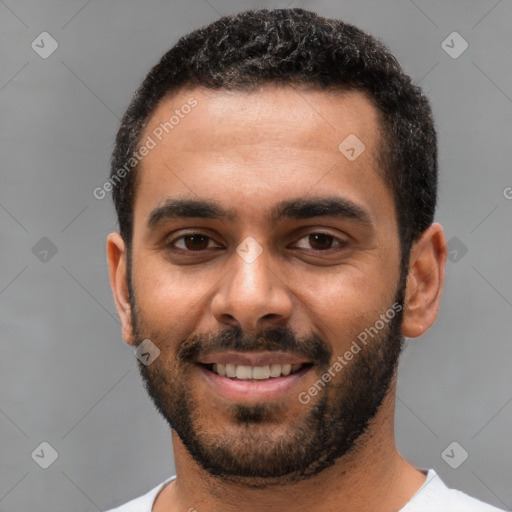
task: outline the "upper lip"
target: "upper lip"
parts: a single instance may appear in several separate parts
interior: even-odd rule
[[[288,352],[274,351],[243,352],[229,351],[221,351],[219,352],[212,352],[206,355],[201,355],[197,357],[197,362],[203,364],[210,364],[215,363],[239,365],[256,367],[257,366],[264,366],[274,364],[306,364],[312,362],[305,358]]]

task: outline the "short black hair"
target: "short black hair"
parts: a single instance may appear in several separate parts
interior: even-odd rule
[[[119,170],[125,168],[136,152],[147,121],[162,99],[187,87],[201,86],[205,88],[249,91],[265,84],[304,85],[326,90],[357,90],[365,92],[373,100],[379,114],[381,138],[378,157],[379,164],[393,194],[397,215],[402,254],[408,260],[411,245],[433,221],[437,194],[437,147],[436,134],[429,102],[383,43],[356,27],[337,19],[329,19],[301,8],[251,10],[221,18],[182,37],[150,71],[135,94],[121,122],[112,156],[110,180],[113,184],[113,199],[118,217],[120,233],[127,245],[131,249],[133,225],[133,209],[137,180],[137,164],[119,180]]]

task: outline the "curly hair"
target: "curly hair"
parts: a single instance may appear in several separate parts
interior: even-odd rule
[[[143,131],[150,116],[164,97],[188,87],[201,86],[205,88],[250,91],[263,84],[308,85],[323,90],[358,90],[366,92],[374,103],[379,114],[381,139],[378,154],[379,166],[392,192],[396,209],[402,254],[408,258],[411,245],[433,221],[437,194],[437,147],[436,134],[429,102],[383,43],[356,27],[340,20],[326,18],[306,9],[251,10],[221,18],[182,37],[150,71],[135,94],[122,119],[111,160],[111,181],[119,169],[124,168],[137,149]],[[133,209],[138,170],[136,166],[113,186],[113,198],[118,218],[120,232],[127,246],[131,247],[133,224]]]

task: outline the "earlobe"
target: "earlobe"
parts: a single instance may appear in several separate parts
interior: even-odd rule
[[[127,344],[133,345],[134,341],[131,318],[131,310],[127,276],[127,248],[123,239],[119,233],[113,232],[108,235],[106,248],[107,252],[107,260],[109,268],[109,273],[110,283],[117,311],[121,321],[123,338]]]
[[[411,251],[405,301],[404,313],[402,325],[402,332],[405,337],[412,338],[419,336],[428,330],[434,322],[438,314],[444,281],[444,277],[447,254],[446,243],[442,227],[434,222],[413,245]]]

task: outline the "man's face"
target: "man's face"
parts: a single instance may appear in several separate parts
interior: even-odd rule
[[[132,343],[137,344],[148,337],[161,353],[150,365],[138,364],[150,396],[197,462],[211,473],[228,477],[300,478],[316,474],[353,448],[378,409],[391,381],[400,350],[400,314],[389,320],[394,303],[403,299],[400,281],[400,247],[393,199],[376,161],[379,144],[377,110],[361,92],[337,94],[287,87],[267,86],[253,93],[188,89],[161,103],[150,119],[141,141],[150,135],[157,144],[142,161],[136,193],[131,269]],[[198,104],[167,133],[155,130],[193,96]],[[354,159],[362,146],[340,144],[352,133],[365,145],[364,151]],[[195,201],[195,214],[183,206],[174,208],[176,200]],[[340,206],[319,210],[325,200],[337,200]],[[352,348],[353,358],[335,366],[335,362]],[[199,202],[213,203],[219,209],[198,208]],[[235,371],[236,378],[216,373]]]

